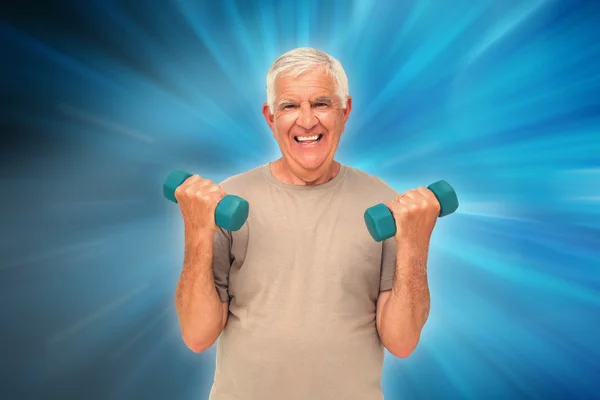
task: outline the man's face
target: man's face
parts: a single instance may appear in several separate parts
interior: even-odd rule
[[[279,77],[274,84],[276,93],[274,115],[271,114],[267,104],[263,105],[263,113],[273,132],[284,158],[294,174],[308,179],[315,178],[329,170],[351,109],[351,98],[348,98],[346,108],[342,109],[340,100],[335,93],[335,83],[333,78],[319,68],[295,78]]]

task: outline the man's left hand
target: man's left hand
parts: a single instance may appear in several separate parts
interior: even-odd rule
[[[428,250],[430,238],[440,212],[440,205],[433,192],[424,187],[417,187],[397,196],[395,200],[391,201],[387,205],[394,217],[396,225],[396,230],[395,239],[399,249],[420,253]]]

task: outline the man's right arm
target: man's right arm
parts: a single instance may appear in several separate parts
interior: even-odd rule
[[[229,303],[221,300],[216,288],[213,270],[214,262],[214,240],[217,228],[214,222],[214,214],[216,206],[225,194],[221,187],[194,174],[175,190],[175,196],[180,206],[183,218],[185,239],[183,268],[176,289],[175,304],[183,340],[190,349],[195,352],[201,352],[213,345],[223,330],[227,320]]]
[[[195,234],[186,239],[183,267],[176,290],[176,308],[184,342],[193,351],[199,353],[209,348],[216,341],[226,324],[228,313],[228,302],[222,302],[216,290],[213,272],[213,240],[212,235]]]

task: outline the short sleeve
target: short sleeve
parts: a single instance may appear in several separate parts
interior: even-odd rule
[[[228,285],[229,281],[229,274],[232,262],[231,251],[231,233],[221,228],[218,228],[214,236],[213,257],[213,274],[216,290],[222,302],[229,301]]]
[[[393,237],[383,241],[382,248],[382,254],[380,287],[380,291],[384,291],[393,289],[392,288],[396,267],[396,243]]]

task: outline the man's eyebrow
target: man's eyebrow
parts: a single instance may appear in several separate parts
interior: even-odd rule
[[[290,99],[283,99],[279,101],[278,104],[279,107],[291,104],[295,104],[295,101]]]
[[[325,96],[319,96],[315,101],[315,102],[320,103],[322,102],[327,103],[333,103],[333,101],[331,97]]]
[[[320,96],[314,100],[314,103],[326,103],[331,104],[333,103],[333,99],[331,97],[327,96]],[[292,105],[296,104],[296,101],[291,99],[282,99],[277,103],[278,107],[282,107],[288,105]]]

